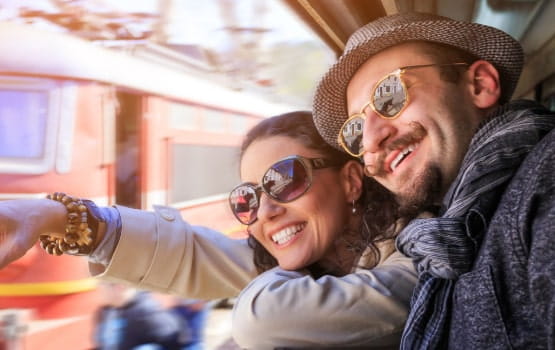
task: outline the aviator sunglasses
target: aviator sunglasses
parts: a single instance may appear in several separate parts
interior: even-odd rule
[[[361,108],[360,112],[352,115],[345,121],[338,134],[338,142],[348,154],[357,157],[361,156],[364,152],[362,142],[364,125],[366,117],[365,111],[369,105],[375,113],[383,119],[392,120],[399,116],[409,103],[409,96],[407,87],[403,78],[404,73],[408,70],[436,66],[456,66],[469,65],[466,63],[458,62],[456,63],[446,63],[406,66],[401,67],[390,73],[376,83],[370,93],[370,100]]]
[[[269,197],[281,203],[287,203],[295,200],[302,196],[310,188],[312,181],[312,170],[327,168],[339,165],[339,163],[323,158],[308,158],[297,155],[293,155],[280,160],[273,164],[264,174],[260,184],[247,183],[243,183],[234,188],[229,195],[229,203],[232,211],[235,216],[242,224],[249,225],[253,223],[257,220],[257,214],[260,203],[260,197],[262,192],[266,193]]]

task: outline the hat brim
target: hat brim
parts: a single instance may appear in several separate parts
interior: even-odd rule
[[[408,22],[389,26],[379,23],[373,26],[374,21],[363,27],[353,34],[344,53],[322,78],[317,87],[314,98],[314,122],[322,137],[332,146],[342,149],[337,141],[337,136],[344,122],[348,117],[346,105],[346,92],[349,82],[358,69],[371,57],[378,52],[395,45],[411,41],[426,41],[449,45],[466,51],[481,59],[485,60],[493,64],[499,72],[502,95],[500,101],[508,101],[515,88],[523,66],[523,53],[521,45],[514,39],[506,33],[495,28],[475,23],[457,21],[442,17],[429,15],[433,19]],[[387,22],[386,16],[381,22]]]

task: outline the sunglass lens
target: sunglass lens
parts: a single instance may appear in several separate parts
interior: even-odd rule
[[[238,220],[242,223],[248,225],[252,223],[256,220],[259,203],[258,197],[255,188],[252,186],[246,185],[242,185],[235,188],[230,194],[229,200],[232,211]]]
[[[301,161],[298,159],[292,158],[294,159],[286,159],[276,163],[271,167],[268,170],[264,176],[262,185],[265,191],[276,200],[283,202],[289,202],[299,197],[307,190],[310,185],[310,179],[307,170]]]
[[[399,76],[395,74],[392,74],[383,79],[376,87],[373,96],[373,104],[376,111],[378,113],[385,118],[392,118],[396,117],[403,107],[406,101],[406,92]]]
[[[343,144],[347,151],[354,155],[358,155],[362,154],[362,143],[364,124],[365,120],[362,116],[352,117],[347,121],[345,123],[340,131]]]

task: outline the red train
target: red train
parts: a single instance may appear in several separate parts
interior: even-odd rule
[[[196,224],[204,224],[230,233],[242,231],[227,208],[226,194],[238,181],[238,146],[244,133],[261,118],[291,110],[289,106],[266,102],[262,99],[225,88],[211,81],[119,52],[103,48],[64,34],[41,31],[31,27],[0,22],[0,110],[0,199],[43,197],[46,193],[61,191],[93,200],[100,205],[118,204],[147,209],[154,204],[170,205],[181,209],[185,218]],[[86,260],[74,257],[49,257],[36,246],[23,258],[0,271],[0,307],[4,321],[0,329],[4,335],[25,324],[25,332],[19,332],[19,338],[5,341],[24,341],[27,349],[90,349],[91,315],[100,303],[95,279],[89,278]],[[31,310],[30,321],[20,322],[16,316],[28,314],[20,309]]]

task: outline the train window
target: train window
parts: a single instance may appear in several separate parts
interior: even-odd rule
[[[245,134],[248,130],[249,124],[247,118],[244,117],[246,116],[238,115],[233,115],[229,117],[230,132],[234,134],[241,135]]]
[[[45,140],[48,105],[48,93],[39,91],[20,91],[0,89],[0,157],[7,158],[37,159],[43,157],[44,153]]]
[[[44,173],[59,165],[62,172],[68,168],[70,163],[71,135],[71,118],[67,114],[71,112],[62,96],[66,96],[61,85],[49,80],[43,79],[0,77],[0,172],[5,173],[34,174]],[[58,140],[63,138],[64,144],[57,144]]]
[[[204,111],[203,126],[203,130],[209,132],[216,132],[221,133],[226,131],[226,113],[216,110],[205,109]]]
[[[240,182],[238,166],[239,152],[238,147],[182,144],[173,144],[172,149],[173,158],[172,161],[172,179],[170,192],[171,204],[180,203],[180,206],[187,206],[183,202],[208,200],[212,199],[216,196],[227,195],[230,189]],[[220,174],[215,177],[214,174]]]
[[[170,106],[169,115],[169,124],[172,129],[181,130],[194,130],[198,129],[197,120],[198,122],[198,107],[176,103],[172,103]]]

